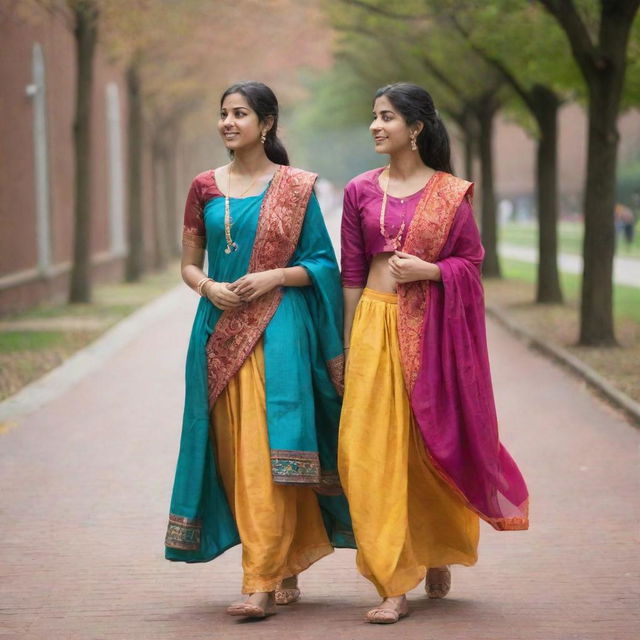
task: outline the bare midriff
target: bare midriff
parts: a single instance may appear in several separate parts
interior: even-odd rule
[[[384,252],[373,256],[370,266],[366,286],[371,289],[389,293],[396,293],[396,288],[397,284],[390,271],[388,261],[393,256],[393,252]]]

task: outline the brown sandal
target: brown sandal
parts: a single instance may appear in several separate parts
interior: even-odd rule
[[[451,587],[451,573],[448,566],[443,567],[435,567],[428,570],[425,583],[425,591],[430,599],[439,599],[443,598],[448,594]]]
[[[279,586],[275,592],[275,601],[277,605],[286,605],[294,603],[298,601],[301,596],[301,591],[297,588],[283,588]]]
[[[298,575],[293,575],[282,580],[277,586],[275,592],[275,601],[277,605],[286,605],[294,603],[300,599],[301,593],[298,587]]]

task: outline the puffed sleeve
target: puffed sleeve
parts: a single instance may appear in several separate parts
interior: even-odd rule
[[[182,245],[190,247],[204,249],[206,246],[206,235],[203,214],[203,203],[201,179],[199,175],[192,182],[187,196],[184,213],[183,234]]]
[[[343,287],[361,288],[365,286],[368,273],[368,262],[366,257],[364,241],[358,208],[356,207],[355,188],[351,183],[344,189],[343,207],[341,227],[341,276]]]

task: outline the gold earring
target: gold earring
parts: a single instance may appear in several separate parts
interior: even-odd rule
[[[414,132],[410,137],[411,150],[414,151],[418,150],[417,149],[416,139],[416,135]]]
[[[263,131],[260,138],[261,143],[264,144],[266,140],[266,135]]]

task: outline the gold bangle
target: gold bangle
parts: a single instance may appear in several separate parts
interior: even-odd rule
[[[201,290],[202,292],[202,296],[208,298],[208,296],[206,293],[206,285],[210,283],[214,283],[215,282],[214,280],[209,278],[202,286]]]
[[[197,292],[200,294],[201,285],[202,286],[204,282],[208,279],[208,277],[204,277],[198,281],[194,288],[196,292]]]
[[[196,287],[197,292],[202,298],[203,296],[203,289],[207,282],[213,282],[212,278],[206,277],[199,281]]]

